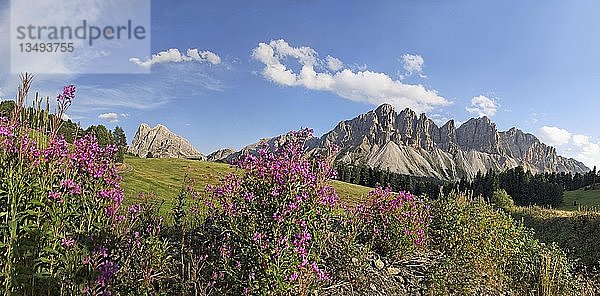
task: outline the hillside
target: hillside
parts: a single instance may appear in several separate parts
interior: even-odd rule
[[[564,193],[563,202],[563,206],[560,207],[560,209],[565,210],[577,210],[580,208],[587,208],[596,207],[600,206],[600,190],[588,190],[578,189],[580,190],[566,191]]]
[[[123,178],[122,185],[125,191],[125,203],[129,204],[139,201],[139,192],[155,193],[157,198],[166,201],[161,210],[164,212],[171,208],[172,201],[178,192],[184,176],[186,172],[196,181],[196,188],[200,191],[205,188],[207,184],[215,184],[228,173],[237,171],[228,164],[212,162],[181,159],[160,159],[154,158],[148,159],[126,156],[121,172]],[[369,192],[372,188],[337,181],[333,181],[333,185],[340,197],[347,202],[354,202],[359,198]]]

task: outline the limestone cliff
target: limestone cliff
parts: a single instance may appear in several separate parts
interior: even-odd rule
[[[418,115],[409,108],[397,113],[391,105],[385,104],[374,110],[350,120],[340,122],[336,127],[321,138],[319,146],[324,147],[334,144],[341,148],[338,161],[363,163],[372,167],[404,174],[435,177],[442,179],[456,179],[464,176],[471,178],[479,171],[485,172],[489,169],[503,170],[520,165],[535,173],[546,172],[585,172],[589,170],[583,163],[557,155],[555,148],[546,145],[538,140],[535,136],[514,128],[504,132],[498,131],[495,124],[487,117],[471,119],[463,124],[459,128],[455,128],[453,119],[449,121],[440,128],[424,114]]]
[[[180,158],[206,160],[206,157],[195,148],[193,146],[188,140],[172,132],[166,127],[160,124],[159,124],[152,128],[145,123],[142,123],[139,127],[135,135],[131,146],[129,147],[128,152],[138,156],[144,158],[150,155],[155,158]]]

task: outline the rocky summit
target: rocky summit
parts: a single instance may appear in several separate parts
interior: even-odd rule
[[[579,161],[557,155],[555,148],[540,142],[534,135],[525,133],[517,128],[512,128],[507,131],[498,131],[495,124],[487,117],[473,118],[456,128],[453,119],[439,127],[423,113],[419,115],[407,108],[398,114],[391,105],[385,104],[374,110],[350,120],[340,122],[336,127],[321,138],[319,146],[324,147],[335,144],[342,149],[336,159],[340,161],[365,164],[371,167],[403,174],[432,177],[443,179],[453,180],[463,177],[472,178],[480,171],[484,172],[490,169],[502,171],[517,166],[522,166],[533,173],[550,172],[586,172],[590,170]]]
[[[236,151],[230,148],[222,148],[224,149],[219,149],[213,152],[207,156],[207,160],[216,162],[225,160],[228,157],[236,152]]]
[[[172,132],[166,127],[160,124],[159,124],[152,128],[144,122],[139,126],[131,145],[127,151],[142,158],[148,157],[159,158],[180,158],[206,160],[206,157],[200,152],[186,139]]]
[[[533,135],[524,132],[516,128],[512,128],[507,131],[498,131],[496,125],[487,117],[473,118],[456,128],[454,120],[449,121],[440,127],[423,113],[419,115],[410,109],[404,109],[398,114],[390,104],[383,104],[376,109],[350,120],[342,121],[332,130],[321,137],[310,139],[306,148],[310,153],[331,145],[336,145],[340,148],[337,161],[366,165],[370,167],[408,175],[430,177],[447,180],[456,180],[463,177],[472,178],[480,171],[485,173],[490,169],[502,171],[519,165],[534,173],[551,172],[585,173],[590,169],[575,159],[559,156],[554,148],[543,143]],[[245,154],[253,152],[259,144],[255,143],[247,146],[241,150],[218,159],[220,161],[229,162]],[[284,135],[262,140],[271,146],[284,139]]]

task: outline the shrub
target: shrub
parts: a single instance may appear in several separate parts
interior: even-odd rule
[[[505,211],[498,211],[480,199],[473,200],[462,195],[440,198],[433,203],[433,220],[431,226],[431,247],[442,253],[443,257],[435,271],[430,274],[429,290],[435,294],[459,294],[463,295],[484,294],[499,294],[506,293],[524,295],[530,294],[553,295],[569,295],[575,293],[576,282],[572,272],[572,266],[562,251],[554,245],[546,245],[537,241],[532,231],[517,223]]]
[[[579,266],[591,269],[598,269],[600,266],[600,246],[597,242],[598,232],[600,228],[600,213],[589,211],[581,211],[573,212],[566,216],[564,212],[533,206],[528,207],[522,207],[512,211],[513,218],[519,221],[523,221],[523,224],[534,229],[536,238],[543,242],[555,242],[568,252],[570,257],[578,261]]]
[[[26,113],[32,110],[22,108],[31,82],[31,76],[25,73],[11,118],[0,118],[0,211],[2,240],[0,244],[0,289],[6,295],[106,295],[116,292],[124,295],[153,293],[169,283],[171,267],[166,239],[159,237],[162,220],[157,213],[157,207],[148,204],[135,205],[124,211],[120,208],[124,196],[120,184],[121,179],[113,161],[117,148],[111,145],[101,146],[93,134],[74,139],[73,144],[69,146],[63,136],[58,134],[62,121],[56,119],[68,109],[75,96],[75,86],[66,86],[58,98],[58,115],[50,118],[55,120],[27,122],[29,118],[37,119],[38,115]]]
[[[388,187],[387,189],[377,188],[370,192],[365,202],[357,206],[353,213],[360,230],[360,240],[370,246],[381,255],[393,257],[400,256],[415,249],[416,247],[425,244],[427,228],[430,220],[429,206],[422,200],[407,192],[393,193]]]
[[[493,192],[491,198],[491,203],[502,209],[508,210],[512,208],[514,206],[514,202],[512,198],[507,193],[504,189],[500,189]]]
[[[112,229],[111,234],[107,241],[109,258],[115,258],[116,266],[114,273],[114,279],[110,282],[111,290],[123,295],[150,295],[168,291],[172,283],[174,271],[174,261],[170,251],[168,240],[162,236],[163,220],[159,213],[160,204],[146,200],[140,204],[131,205],[120,222]],[[90,260],[90,264],[94,264],[94,260]]]
[[[334,207],[338,202],[338,197],[328,182],[334,171],[325,157],[313,162],[306,159],[303,154],[305,141],[311,137],[312,131],[306,129],[288,133],[283,143],[272,150],[265,144],[260,147],[256,155],[249,155],[236,164],[246,172],[240,177],[234,174],[228,175],[221,185],[208,188],[209,195],[206,202],[210,206],[205,223],[206,233],[210,238],[211,244],[207,260],[213,268],[211,284],[222,293],[243,294],[268,293],[275,290],[277,294],[305,294],[329,279],[329,272],[323,264],[322,254],[327,248],[328,233],[334,216]]]

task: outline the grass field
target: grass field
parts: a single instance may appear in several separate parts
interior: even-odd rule
[[[567,191],[564,194],[564,200],[563,205],[558,209],[565,210],[577,210],[581,208],[591,208],[596,207],[597,209],[600,205],[600,190],[587,190],[579,189],[581,190]]]
[[[126,156],[121,172],[123,179],[122,185],[125,191],[125,204],[132,204],[139,201],[139,192],[150,193],[155,193],[157,200],[165,200],[160,212],[166,213],[171,207],[173,201],[180,189],[184,176],[186,173],[196,181],[195,188],[201,192],[205,188],[207,184],[217,184],[222,177],[231,172],[242,172],[226,164],[202,161],[179,159],[144,159],[130,156]],[[343,200],[352,203],[356,202],[366,195],[371,189],[367,187],[336,181],[331,182],[338,194]]]

